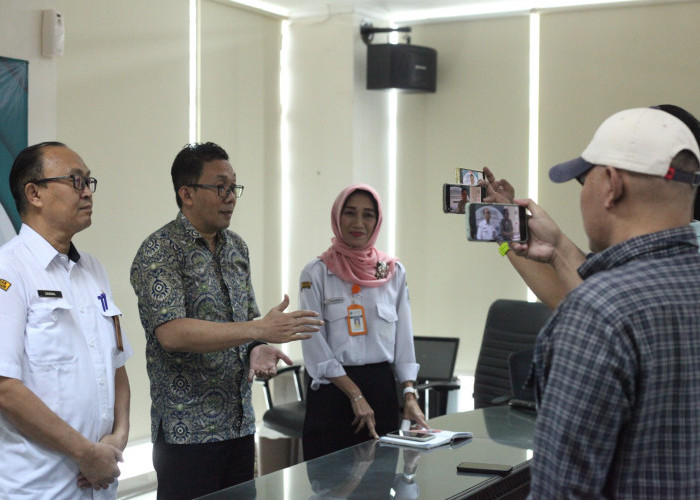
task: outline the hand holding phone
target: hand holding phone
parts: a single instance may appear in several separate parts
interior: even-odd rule
[[[526,208],[515,204],[477,203],[468,203],[467,208],[467,240],[472,241],[481,241],[524,242],[528,240],[528,222]]]

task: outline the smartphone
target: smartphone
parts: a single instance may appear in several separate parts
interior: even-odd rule
[[[403,439],[423,442],[428,441],[435,438],[435,434],[428,430],[423,431],[417,430],[398,430],[396,431],[392,431],[387,434],[387,436],[397,438]]]
[[[471,185],[476,185],[479,180],[484,180],[484,175],[483,171],[476,170],[463,168],[456,168],[456,181],[458,184]]]
[[[504,464],[494,464],[470,462],[462,462],[457,467],[457,472],[464,473],[472,473],[493,474],[506,475],[512,471],[513,466]]]
[[[485,195],[486,187],[458,184],[443,184],[443,213],[465,214],[466,204],[470,202],[481,202]]]
[[[466,226],[467,230],[467,240],[472,241],[480,241],[525,242],[528,238],[528,230],[526,209],[516,204],[468,203],[467,208]]]

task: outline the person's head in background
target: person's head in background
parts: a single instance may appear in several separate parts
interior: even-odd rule
[[[97,182],[90,174],[90,170],[79,155],[62,143],[53,141],[41,143],[25,148],[14,160],[9,177],[10,189],[23,223],[27,224],[39,233],[60,251],[67,251],[72,236],[90,226],[93,203],[92,195],[96,188]]]
[[[373,196],[367,191],[358,189],[353,192],[346,198],[341,211],[339,221],[339,227],[343,241],[349,246],[355,248],[362,248],[366,247],[369,240],[374,234],[377,227],[377,220],[378,214],[377,203]]]
[[[699,145],[700,145],[700,121],[688,111],[678,106],[670,104],[661,104],[653,107],[671,114],[680,120],[690,129]],[[696,220],[700,220],[700,197],[698,197],[696,192],[693,213],[693,218]]]
[[[190,222],[204,235],[210,235],[228,227],[238,198],[242,192],[242,187],[236,184],[236,175],[230,163],[227,152],[217,144],[208,142],[188,144],[176,156],[171,169],[171,176],[178,206]]]
[[[697,141],[688,126],[671,114],[657,108],[635,108],[616,113],[600,124],[590,143],[579,158],[558,165],[550,169],[550,179],[556,182],[564,182],[576,178],[582,185],[580,204],[584,226],[592,252],[600,251],[630,238],[688,224],[695,194],[694,175],[698,169],[700,153]]]

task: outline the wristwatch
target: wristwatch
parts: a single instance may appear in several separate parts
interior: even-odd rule
[[[414,387],[408,386],[410,387],[407,387],[403,388],[403,395],[405,399],[405,397],[407,393],[413,393],[416,399],[419,399],[419,394]]]

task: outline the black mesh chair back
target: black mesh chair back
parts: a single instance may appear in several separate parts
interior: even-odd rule
[[[449,393],[460,389],[459,380],[453,375],[459,346],[459,338],[447,337],[414,336],[414,344],[416,360],[420,365],[416,388],[420,393],[419,405],[427,418],[431,418],[443,415],[447,412]]]
[[[487,317],[475,374],[474,389],[474,409],[505,404],[512,396],[509,365],[509,358],[512,353],[533,349],[536,336],[551,315],[551,310],[542,303],[532,303],[524,301],[500,299],[491,304]]]

